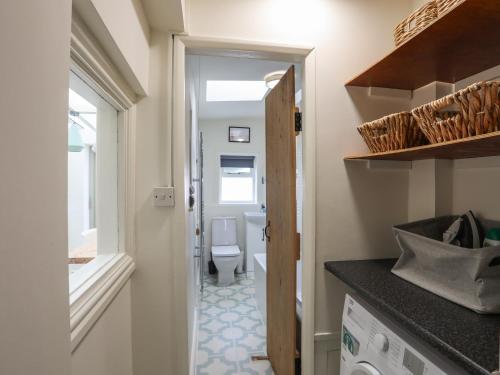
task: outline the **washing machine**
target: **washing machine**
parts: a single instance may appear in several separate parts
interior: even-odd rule
[[[412,337],[402,328],[393,323],[365,302],[359,297],[346,294],[343,313],[341,341],[341,362],[340,375],[461,375],[467,373],[444,358],[438,355],[429,347]]]

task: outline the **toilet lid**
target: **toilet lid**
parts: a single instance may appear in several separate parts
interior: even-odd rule
[[[213,256],[226,257],[230,257],[237,256],[240,254],[240,250],[238,246],[237,245],[234,245],[230,246],[213,246],[212,249],[212,254]]]

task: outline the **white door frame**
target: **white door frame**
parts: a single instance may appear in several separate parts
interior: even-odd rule
[[[175,36],[174,41],[173,104],[173,133],[174,145],[178,150],[174,152],[174,171],[177,193],[175,215],[176,228],[174,234],[187,233],[185,194],[186,188],[185,177],[187,162],[184,146],[186,141],[185,115],[185,71],[183,66],[187,49],[192,53],[207,55],[241,57],[286,61],[302,63],[303,125],[303,182],[304,186],[303,199],[302,236],[302,314],[301,343],[302,374],[314,374],[315,290],[316,181],[316,55],[313,47],[288,45],[244,40],[212,38],[192,36]],[[177,303],[183,305],[177,316],[185,319],[186,315],[185,311],[188,292],[186,282],[187,270],[185,262],[187,251],[186,236],[178,235],[175,245],[178,252],[180,263],[176,263],[174,279],[179,280],[180,294]],[[185,347],[186,352],[176,358],[186,358],[187,351],[192,349]],[[186,336],[188,322],[184,321],[178,327],[186,326]],[[187,338],[180,337],[182,342],[187,342]]]

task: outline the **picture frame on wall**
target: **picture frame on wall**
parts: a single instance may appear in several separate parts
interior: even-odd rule
[[[238,127],[230,126],[229,129],[228,140],[229,142],[244,143],[250,143],[250,127]]]

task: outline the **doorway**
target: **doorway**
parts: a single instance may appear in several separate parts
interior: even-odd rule
[[[303,260],[302,269],[303,279],[302,283],[303,297],[302,306],[303,314],[301,334],[302,354],[301,352],[303,373],[313,373],[313,357],[314,275],[314,173],[315,166],[314,151],[314,96],[315,58],[313,48],[270,45],[263,45],[256,43],[222,40],[206,39],[199,39],[192,37],[175,38],[174,45],[174,68],[173,77],[174,97],[189,97],[189,84],[185,79],[185,56],[191,54],[209,56],[258,59],[269,61],[279,61],[289,63],[304,63],[300,71],[304,73],[300,82],[304,84],[304,110],[303,122],[307,129],[303,134],[304,157],[303,161],[304,169],[303,187],[304,189],[302,235]],[[185,103],[174,103],[174,154],[178,157],[186,156],[184,160],[188,160],[189,153],[187,147],[193,147],[194,141],[183,143],[183,128],[193,114],[187,107]],[[188,218],[181,204],[176,209],[178,219],[187,218],[178,221],[178,229],[187,233],[191,232]],[[176,181],[183,181],[184,171],[174,166]],[[197,196],[195,189],[189,189],[189,184],[186,178],[185,182],[185,191]],[[176,272],[181,280],[187,274],[180,268],[176,268]],[[209,223],[205,223],[205,232],[210,231]],[[191,342],[201,341],[196,339],[196,329]],[[185,316],[179,315],[179,322],[185,321]],[[187,236],[185,245],[189,245],[191,237]],[[192,215],[199,211],[193,208]],[[179,237],[179,244],[183,243],[183,239]],[[183,307],[179,305],[178,310],[182,311]],[[221,163],[220,154],[217,162]],[[190,349],[198,346],[189,345]],[[204,134],[204,144],[206,141],[206,134]],[[236,155],[249,157],[253,155]],[[190,359],[195,358],[194,352]],[[200,315],[197,320],[202,320]],[[249,277],[246,273],[243,277]],[[205,154],[204,163],[207,159]],[[180,187],[178,182],[176,188]]]
[[[186,59],[186,105],[189,110],[190,128],[191,192],[194,196],[192,229],[197,268],[199,292],[197,333],[196,374],[272,373],[271,364],[265,358],[268,352],[266,323],[267,319],[266,284],[268,277],[266,263],[266,189],[266,137],[265,100],[280,77],[292,65],[288,62],[232,57],[187,54]],[[301,135],[297,133],[298,143],[294,153],[297,176],[295,190],[297,190],[297,217],[293,222],[301,223],[302,190]],[[298,109],[301,104],[301,64],[294,64],[296,86],[293,92],[298,100],[294,104]],[[294,322],[300,326],[302,296],[299,288],[295,294],[297,302],[291,308]],[[297,330],[294,326],[287,330],[288,338],[293,341],[291,331]],[[296,268],[301,269],[300,260]],[[300,226],[295,229],[300,234]],[[300,341],[295,347],[300,348]]]

